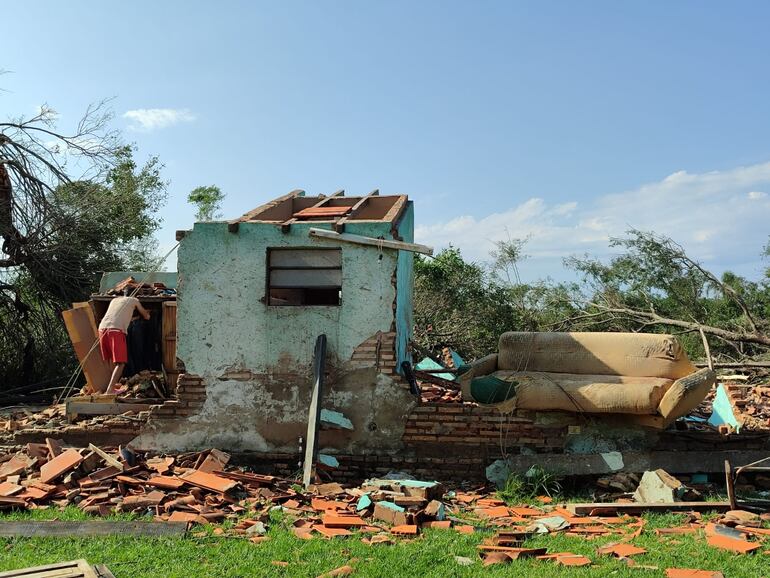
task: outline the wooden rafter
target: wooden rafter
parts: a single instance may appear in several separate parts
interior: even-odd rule
[[[322,198],[315,204],[307,208],[312,209],[322,207],[332,199],[337,197],[344,196],[344,189],[339,189],[341,190],[336,191],[327,197],[322,195],[321,196]],[[293,216],[291,218],[285,221],[281,225],[281,229],[283,233],[287,233],[290,229],[291,225],[297,221],[298,219]]]
[[[375,189],[367,195],[363,197],[355,204],[347,215],[336,222],[334,226],[335,231],[339,233],[344,232],[345,224],[346,222],[356,216],[368,203],[371,198],[379,195],[379,189]]]

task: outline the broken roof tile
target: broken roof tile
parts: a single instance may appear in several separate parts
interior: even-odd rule
[[[40,470],[40,480],[44,483],[49,483],[79,465],[83,460],[83,456],[76,449],[68,449],[42,466]]]
[[[217,492],[221,493],[225,493],[237,487],[239,483],[235,481],[213,474],[196,470],[192,470],[185,473],[180,476],[182,480],[192,485]]]

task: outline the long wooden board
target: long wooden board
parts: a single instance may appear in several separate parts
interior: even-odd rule
[[[385,239],[381,239],[346,233],[338,233],[334,231],[316,228],[311,228],[308,232],[309,236],[319,238],[337,241],[397,250],[401,250],[420,253],[433,256],[433,248],[425,245]]]
[[[183,536],[186,532],[187,522],[147,522],[125,521],[9,521],[0,523],[0,537],[40,537],[107,536],[113,535],[136,536]],[[0,577],[5,576],[1,572]]]
[[[624,513],[650,511],[701,511],[727,511],[731,509],[730,502],[715,501],[713,502],[682,502],[660,503],[633,503],[629,502],[617,503],[613,502],[601,503],[581,503],[567,504],[566,509],[578,515],[588,515],[595,510],[614,510],[620,513]]]
[[[169,374],[176,374],[176,369],[177,365],[176,358],[177,326],[177,305],[176,301],[165,301],[162,306],[162,333],[163,337],[162,350],[162,360],[165,371]]]
[[[99,578],[99,576],[91,565],[84,559],[41,566],[31,567],[11,571],[0,572],[0,578]]]
[[[149,411],[155,404],[131,403],[101,403],[79,402],[66,401],[66,414],[68,419],[72,419],[76,416],[81,415],[118,415],[130,411],[134,412]]]

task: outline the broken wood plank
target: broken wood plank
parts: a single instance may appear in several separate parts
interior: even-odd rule
[[[109,521],[7,521],[0,524],[0,537],[55,537],[124,535],[125,536],[164,536],[185,535],[187,523],[163,522]]]
[[[626,513],[648,511],[660,512],[671,511],[729,511],[731,507],[729,502],[717,501],[712,502],[682,502],[660,503],[609,502],[601,503],[579,503],[567,504],[566,509],[577,515],[590,515],[592,511],[614,511],[620,513]]]
[[[385,239],[380,239],[364,236],[346,233],[338,233],[334,231],[324,229],[310,228],[308,234],[312,237],[327,239],[332,240],[395,250],[401,250],[429,255],[433,256],[433,248],[425,245]]]
[[[324,372],[326,348],[326,335],[322,334],[317,337],[314,352],[313,364],[314,374],[314,382],[308,414],[307,437],[306,435],[302,482],[304,489],[308,488],[312,480],[317,452],[316,444],[320,426],[321,400],[324,382]]]
[[[89,449],[99,455],[108,465],[117,469],[122,472],[124,469],[124,464],[100,448],[93,444],[89,444]]]
[[[84,559],[80,559],[67,562],[63,562],[47,565],[23,568],[22,569],[0,572],[0,577],[7,578],[101,578],[102,574],[97,574],[95,569]]]

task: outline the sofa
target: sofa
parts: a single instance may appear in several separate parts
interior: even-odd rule
[[[710,369],[698,369],[690,362],[677,339],[671,335],[632,333],[588,333],[508,332],[500,335],[498,351],[463,367],[459,379],[464,399],[510,411],[516,410],[557,411],[585,414],[621,414],[630,421],[657,428],[664,428],[693,409],[702,401],[714,384],[717,375]]]

